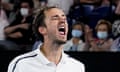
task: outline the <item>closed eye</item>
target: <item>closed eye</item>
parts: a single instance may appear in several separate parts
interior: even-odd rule
[[[54,15],[54,17],[53,15],[51,19],[53,20],[57,20],[60,19],[59,15]],[[63,13],[62,18],[63,16],[66,21],[66,17]]]
[[[53,15],[51,19],[54,20],[58,20],[59,18],[59,16],[57,15],[54,16]]]

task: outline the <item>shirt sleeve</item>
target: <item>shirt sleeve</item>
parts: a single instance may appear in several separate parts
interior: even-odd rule
[[[9,64],[7,72],[15,72],[13,71],[15,63],[13,60],[12,62],[9,63],[11,64]]]
[[[16,58],[12,60],[9,65],[8,68],[7,72],[23,72],[21,71],[23,66],[23,64],[22,66],[20,62],[18,62],[18,58]]]

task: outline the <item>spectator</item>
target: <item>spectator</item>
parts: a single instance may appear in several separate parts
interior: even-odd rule
[[[120,51],[120,20],[116,20],[116,22],[115,20],[112,26],[112,29],[113,35],[115,39],[113,43],[112,42],[111,51],[116,51],[114,52],[119,51]]]
[[[88,50],[93,51],[110,51],[110,47],[111,47],[113,41],[110,37],[111,29],[111,23],[109,21],[103,20],[99,20],[97,25],[96,26],[97,38],[99,39],[97,39],[90,37],[88,39],[90,47],[90,49]],[[90,36],[92,35],[87,35]]]
[[[47,5],[47,0],[33,0],[34,4],[34,12],[35,14],[41,10],[39,9],[46,7]]]
[[[9,23],[5,12],[1,7],[0,10],[0,40],[5,40],[4,29],[5,27],[9,25]]]
[[[84,29],[83,23],[77,22],[74,24],[73,24],[72,28],[73,26],[72,30],[71,35],[72,33],[72,38],[66,42],[66,44],[64,46],[64,51],[83,51],[84,45],[85,45],[82,39],[81,39],[83,35],[83,27]]]
[[[1,3],[1,0],[0,1],[0,6],[1,4],[0,9],[0,50],[11,50],[16,48],[18,46],[13,43],[9,41],[6,41],[6,40],[4,32],[4,28],[9,25],[9,23],[5,10],[3,8],[3,0]]]
[[[32,36],[32,29],[31,28],[33,27],[31,27],[33,19],[32,13],[33,3],[32,1],[28,0],[24,0],[22,1],[21,1],[20,5],[20,9],[18,15],[16,16],[17,18],[8,26],[4,29],[6,36],[7,39],[16,43],[22,47],[24,47],[24,44],[26,48],[26,45],[29,45],[33,43]]]

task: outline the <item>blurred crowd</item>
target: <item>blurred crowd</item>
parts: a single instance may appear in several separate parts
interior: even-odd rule
[[[32,50],[36,49],[38,44],[41,43],[42,43],[42,39],[37,39],[32,29],[33,21],[36,13],[40,11],[43,8],[47,6],[56,6],[62,9],[65,13],[66,14],[69,28],[68,36],[68,40],[64,46],[64,50],[67,51],[91,51],[89,52],[98,51],[96,52],[103,51],[111,51],[113,52],[120,51],[120,0],[0,0],[0,47],[1,49],[0,50]]]

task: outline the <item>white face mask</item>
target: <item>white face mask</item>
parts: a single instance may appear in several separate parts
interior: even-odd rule
[[[75,37],[81,37],[83,32],[80,30],[73,29],[72,32],[72,36]]]
[[[97,33],[97,37],[100,39],[106,39],[108,37],[108,33],[106,31],[104,32],[98,31]]]
[[[27,8],[21,8],[20,11],[21,15],[24,16],[28,16],[29,9]]]

